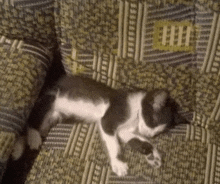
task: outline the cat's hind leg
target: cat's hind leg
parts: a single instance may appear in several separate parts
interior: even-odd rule
[[[43,120],[39,129],[40,134],[42,137],[46,137],[48,134],[51,128],[52,127],[54,126],[61,121],[62,118],[60,113],[55,111],[51,109],[45,116]]]

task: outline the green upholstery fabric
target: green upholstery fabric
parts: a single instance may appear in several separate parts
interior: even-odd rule
[[[23,39],[31,39],[39,42],[49,49],[54,47],[58,42],[62,58],[62,62],[67,73],[85,75],[114,88],[145,88],[149,90],[157,88],[166,88],[171,92],[171,96],[180,104],[182,115],[192,122],[191,125],[184,125],[178,126],[174,129],[151,140],[158,148],[162,155],[163,161],[162,167],[158,169],[151,168],[147,163],[143,155],[133,151],[129,146],[123,145],[125,150],[123,159],[129,163],[129,175],[120,179],[111,170],[108,157],[95,124],[68,123],[59,124],[51,130],[27,178],[26,183],[79,183],[116,184],[120,183],[133,184],[169,184],[180,183],[189,184],[193,183],[210,184],[220,184],[220,48],[220,3],[216,0],[140,0],[49,0],[13,1],[1,2],[0,13],[0,34],[10,38]],[[20,98],[16,98],[16,108],[22,108],[26,115],[30,112],[24,110],[27,106],[23,102],[33,102],[35,98],[31,98],[20,101]],[[3,133],[9,140],[9,145],[13,145],[15,136]],[[9,54],[3,54],[6,60],[14,61],[13,57]],[[20,58],[27,57],[23,50],[22,54],[15,52]],[[36,90],[32,96],[36,96],[40,88],[31,86]],[[44,71],[41,65],[38,72]],[[17,123],[21,127],[25,122]],[[30,59],[38,57],[32,55]],[[7,92],[6,98],[10,99]]]
[[[153,169],[146,161],[143,155],[133,151],[130,147],[124,145],[124,160],[128,161],[129,169],[129,174],[125,177],[118,177],[111,171],[108,156],[95,124],[88,125],[82,124],[69,125],[65,124],[60,124],[52,129],[43,146],[30,172],[26,183],[49,183],[53,182],[58,183],[98,183],[102,184],[106,183],[111,184],[121,183],[134,184],[151,183],[155,184],[160,183],[168,184],[173,183],[219,183],[219,176],[212,173],[218,173],[218,166],[219,162],[217,158],[219,154],[219,147],[212,142],[214,138],[212,134],[209,130],[199,127],[191,125],[187,126],[178,126],[173,130],[166,134],[161,135],[151,140],[157,146],[163,157],[163,164],[161,168],[157,169]]]
[[[37,98],[41,88],[43,85],[46,73],[51,64],[52,60],[52,53],[47,49],[41,45],[36,43],[33,44],[30,42],[19,40],[15,40],[9,39],[4,36],[0,36],[0,81],[0,149],[0,163],[5,164],[9,156],[13,146],[16,137],[15,135],[22,132],[34,103]],[[3,168],[1,170],[0,175],[2,175]]]
[[[55,33],[54,26],[55,23],[53,13],[54,11],[53,0],[28,0],[20,1],[16,0],[10,1],[11,0],[0,1],[0,35],[3,35],[9,38],[16,39],[30,39],[46,45],[49,47],[56,43]]]
[[[55,35],[53,10],[53,1],[7,1],[0,1],[0,146],[0,181],[5,168],[7,160],[10,155],[17,134],[23,130],[30,112],[44,82],[46,73],[52,62],[52,54],[51,52],[55,46],[56,42]]]
[[[0,125],[2,129],[9,130],[16,132],[22,131],[26,120],[35,101],[44,82],[44,79],[46,75],[46,71],[50,68],[52,57],[52,53],[40,44],[22,41],[23,40],[12,40],[2,36],[0,39],[0,48],[1,52],[0,59],[1,60],[0,67],[1,76],[0,85],[0,92],[1,100],[0,102],[1,125]]]

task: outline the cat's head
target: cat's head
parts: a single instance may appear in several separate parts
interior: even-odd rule
[[[142,101],[142,110],[139,114],[139,131],[141,135],[148,137],[152,137],[158,134],[179,124],[183,124],[190,123],[178,113],[178,105],[170,96],[168,91],[163,89],[159,90],[155,90],[151,92],[147,93],[147,94]]]

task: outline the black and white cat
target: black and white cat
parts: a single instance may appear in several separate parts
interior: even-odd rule
[[[123,90],[116,90],[106,86],[91,79],[80,76],[64,76],[49,93],[43,96],[36,104],[32,112],[31,120],[29,120],[30,124],[27,130],[27,142],[31,149],[38,149],[42,143],[41,136],[46,136],[52,126],[59,122],[64,117],[72,117],[81,119],[87,122],[97,122],[99,127],[100,133],[105,143],[110,159],[110,163],[113,171],[119,176],[126,176],[128,169],[128,165],[117,157],[119,156],[121,149],[120,142],[128,144],[134,149],[145,155],[148,163],[154,167],[161,167],[161,157],[156,147],[149,142],[148,138],[156,135],[180,123],[189,123],[177,113],[177,106],[173,99],[171,99],[168,92],[162,89],[149,92],[142,90],[127,91]],[[26,138],[22,137],[18,140],[12,155],[15,159],[19,158],[24,147],[25,139]],[[38,122],[42,122],[38,128]]]

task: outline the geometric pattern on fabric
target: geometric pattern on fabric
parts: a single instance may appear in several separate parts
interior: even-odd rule
[[[180,105],[186,112],[188,111],[193,112],[195,107],[194,108],[195,100],[195,88],[194,81],[192,75],[195,70],[186,66],[182,65],[177,67],[167,66],[162,64],[150,63],[135,63],[131,58],[130,60],[126,59],[120,59],[118,62],[117,74],[119,82],[117,88],[124,87],[128,86],[132,88],[141,88],[149,90],[165,88],[169,90],[172,96]]]
[[[186,21],[184,22],[164,21],[157,21],[159,22],[155,22],[154,39],[154,49],[166,50],[177,51],[183,51],[194,52],[195,50],[195,44],[193,40],[194,35],[195,37],[194,28],[191,23]],[[177,38],[179,39],[174,39]]]
[[[117,56],[113,54],[108,54],[97,51],[91,52],[71,48],[71,45],[65,44],[64,43],[61,47],[62,57],[62,62],[67,73],[70,74],[82,74],[88,77],[92,78],[97,81],[100,82],[104,83],[109,86],[114,87],[116,86],[117,74],[116,76],[117,68]]]
[[[125,58],[129,57],[134,58],[134,60],[138,62],[139,61],[143,59],[143,55],[144,39],[146,28],[145,24],[148,17],[148,6],[147,1],[136,1],[132,0],[134,1],[120,1],[119,16],[119,21],[118,26],[119,24],[118,33],[119,37],[118,38],[118,51],[117,56]]]
[[[10,1],[8,2],[12,4],[11,5],[18,7],[29,7],[38,8],[42,8],[40,9],[47,7],[45,8],[52,7],[52,2],[53,4],[54,0],[30,0],[32,1],[26,0],[12,0],[14,1]]]
[[[195,86],[196,79],[189,75],[199,72],[193,66],[197,66],[202,72],[207,65],[208,71],[219,72],[218,49],[214,50],[210,46],[213,40],[218,34],[218,29],[214,31],[215,27],[219,28],[219,14],[214,12],[208,13],[202,4],[188,3],[168,3],[163,1],[159,1],[163,6],[156,6],[154,2],[142,1],[133,1],[135,0],[112,2],[105,0],[106,6],[101,2],[97,3],[98,4],[85,2],[80,3],[76,0],[68,3],[63,1],[56,2],[55,7],[62,10],[55,12],[56,28],[57,34],[60,39],[63,58],[63,63],[67,72],[75,74],[80,73],[113,87],[121,86],[126,87],[135,84],[136,87],[148,87],[149,90],[153,88],[172,86],[171,91],[176,98],[184,104],[184,107],[191,111],[195,108],[195,93],[197,93]],[[140,72],[142,66],[140,64],[140,70],[136,68],[140,63],[160,64],[156,69],[158,74],[162,65],[166,65],[162,68],[168,67],[168,74],[163,72],[158,79],[153,72],[146,74],[144,69]],[[105,23],[99,24],[97,21],[104,11],[108,16],[104,21],[112,20],[112,30],[105,28]],[[186,75],[178,74],[179,68],[184,68]],[[158,48],[160,42],[167,49]],[[212,59],[212,55],[216,57],[214,62],[207,62]],[[177,80],[171,71],[176,70]],[[201,115],[193,117],[196,120],[201,119]],[[126,63],[130,65],[129,69],[125,71]],[[71,17],[67,16],[65,12],[70,12]],[[101,28],[93,29],[94,24]],[[88,39],[81,38],[84,34]],[[99,33],[99,29],[106,30]],[[106,41],[99,41],[105,37]],[[179,33],[173,36],[172,32]],[[216,49],[218,41],[215,40]],[[93,15],[95,10],[98,15]],[[180,80],[182,85],[177,85]],[[103,46],[97,46],[99,42]],[[174,47],[175,44],[182,47]],[[91,44],[96,44],[96,46],[91,46]],[[114,44],[111,44],[115,38]],[[209,54],[210,49],[213,52]],[[177,95],[182,92],[181,96]],[[106,11],[110,7],[110,11]],[[213,23],[209,20],[213,19]],[[163,29],[161,33],[161,25]],[[194,115],[198,115],[197,111]],[[173,66],[173,68],[167,66]]]
[[[0,34],[12,39],[18,39],[33,40],[46,45],[49,47],[53,47],[56,42],[54,24],[55,23],[54,18],[54,0],[49,0],[45,1],[41,0],[33,1],[34,0],[29,1],[25,0],[24,1],[12,0],[5,0],[0,2]]]
[[[201,141],[201,143],[205,144],[209,144],[211,142],[211,138],[210,131],[207,129],[200,127],[192,125],[187,125],[186,140],[189,141]]]
[[[162,1],[155,2],[143,1],[136,1],[132,0],[126,1],[111,2],[107,0],[105,1],[106,5],[101,2],[84,2],[80,3],[76,0],[68,3],[63,1],[56,1],[55,8],[61,10],[55,12],[56,28],[57,34],[62,45],[68,45],[72,53],[76,52],[92,55],[96,52],[107,53],[116,57],[127,59],[132,59],[137,63],[141,62],[148,63],[150,62],[173,66],[177,66],[182,64],[190,66],[196,66],[203,71],[212,72],[219,72],[218,40],[219,24],[219,13],[212,11],[208,12],[204,3],[200,2],[195,3],[189,2],[178,3]],[[77,62],[68,58],[63,58],[67,71],[71,72],[76,65],[80,69],[76,72],[83,72],[92,76],[92,71]],[[106,19],[100,18],[103,13],[107,13]],[[217,3],[213,2],[212,9],[216,9]],[[110,28],[105,24],[111,22]],[[102,20],[100,25],[96,20]],[[70,12],[68,17],[66,12]],[[95,24],[97,28],[93,28]],[[211,49],[214,47],[218,49]],[[213,39],[215,44],[213,45]]]
[[[87,144],[88,142],[92,142],[94,138],[97,128],[96,124],[81,124],[81,123],[74,126],[73,127],[68,142],[67,142],[64,154],[64,156],[71,155],[78,157],[81,159],[87,159],[88,155],[92,151],[91,144]]]
[[[200,63],[201,67],[201,71],[204,73],[218,73],[219,76],[220,74],[220,55],[219,57],[220,51],[220,14],[218,13],[205,13],[201,11],[200,12],[198,11],[199,14],[197,22],[203,26],[201,30],[201,40],[200,38],[201,43],[198,47],[198,59],[201,59],[202,56],[203,61],[204,62]],[[207,27],[211,28],[211,29],[207,31]],[[204,43],[206,43],[206,47],[204,47]],[[200,20],[204,19],[203,20],[203,21]]]
[[[149,90],[160,88],[165,88],[169,90],[172,96],[180,105],[184,110],[193,114],[193,122],[198,125],[207,128],[210,126],[214,127],[215,125],[219,124],[220,116],[220,79],[218,73],[203,73],[198,70],[200,69],[185,67],[187,66],[182,65],[175,67],[170,66],[166,66],[162,64],[146,63],[136,63],[132,60],[121,59],[118,62],[117,74],[118,84],[117,88],[130,86],[129,87],[133,88],[143,88]]]
[[[175,5],[157,6],[151,4],[146,1],[140,1],[130,0],[128,1],[120,1],[119,18],[119,28],[118,32],[119,36],[118,43],[118,56],[124,58],[132,58],[136,62],[154,62],[172,65],[186,64],[189,65],[196,65],[195,60],[196,55],[193,53],[195,49],[195,37],[196,39],[195,29],[193,23],[196,15],[193,12],[194,6]]]
[[[198,75],[197,73],[197,78],[195,82],[195,87],[197,91],[195,95],[196,99],[195,105],[196,104],[194,120],[195,123],[200,125],[203,127],[207,128],[210,126],[214,127],[212,126],[215,124],[217,125],[220,120],[220,79],[218,74],[216,73],[209,73],[205,74],[202,74]]]
[[[8,159],[14,144],[15,138],[15,133],[3,131],[0,128],[0,162],[3,162],[7,160]]]
[[[118,29],[118,9],[119,9],[117,1],[102,1],[98,0],[92,1],[91,0],[85,1],[78,0],[70,1],[71,0],[65,1],[55,1],[55,9],[58,9],[60,11],[55,11],[55,15],[56,27],[57,34],[60,38],[61,43],[67,44],[71,44],[74,48],[82,50],[86,50],[91,52],[94,50],[99,50],[102,52],[113,53],[117,49]]]
[[[0,180],[1,182],[7,163],[7,161],[10,155],[14,145],[16,135],[15,134],[15,133],[10,132],[2,131],[2,129],[0,129]]]
[[[205,162],[207,163],[206,168],[206,175],[205,179],[204,184],[212,184],[210,183],[216,184],[220,182],[220,146],[215,145],[213,144],[209,144],[208,147],[207,161]]]
[[[47,70],[48,70],[51,64],[51,54],[46,48],[41,45],[36,43],[26,42],[18,40],[14,40],[6,38],[5,36],[0,36],[0,53],[1,51],[0,60],[0,73],[1,77],[0,82],[0,118],[0,127],[8,130],[18,132],[22,131],[24,124],[27,119],[31,109],[35,101],[44,82]]]
[[[159,150],[162,156],[163,163],[161,168],[157,169],[152,168],[147,162],[144,156],[137,152],[132,150],[128,145],[123,145],[123,160],[127,161],[129,166],[129,172],[127,177],[117,177],[112,171],[109,162],[108,154],[95,124],[84,124],[78,123],[73,125],[67,124],[59,124],[51,131],[40,152],[27,178],[26,183],[38,183],[43,182],[48,183],[61,183],[63,182],[81,184],[89,183],[100,184],[115,184],[120,183],[137,184],[149,183],[153,184],[162,183],[166,184],[175,183],[180,183],[184,181],[184,183],[208,183],[212,182],[217,184],[219,180],[219,168],[220,148],[216,145],[210,143],[210,133],[205,129],[190,125],[182,125],[178,126],[166,133],[150,139],[150,140]],[[53,137],[57,137],[60,141],[59,146],[51,144]],[[43,172],[41,166],[44,165]]]
[[[69,138],[74,125],[70,124],[58,124],[57,126],[53,127],[50,131],[48,136],[47,136],[44,144],[43,147],[48,148],[54,148],[60,150],[65,150],[67,143],[67,141],[71,138]]]
[[[220,99],[219,88],[220,60],[219,53],[220,27],[219,2],[212,0],[185,1],[161,0],[154,1],[150,0],[139,1],[131,0],[83,0],[75,0],[49,1],[37,0],[32,1],[20,0],[4,0],[0,9],[0,34],[13,38],[21,39],[25,38],[35,40],[53,48],[57,34],[61,49],[65,68],[67,72],[76,74],[81,73],[113,87],[142,88],[152,89],[159,88],[167,88],[171,91],[171,95],[182,107],[186,117],[193,121],[193,125],[182,126],[150,140],[156,144],[163,157],[163,166],[158,169],[150,168],[143,155],[134,151],[128,146],[124,146],[125,151],[124,158],[129,164],[129,176],[119,178],[111,171],[107,154],[94,124],[88,125],[57,125],[50,133],[27,179],[27,183],[84,183],[111,183],[144,184],[197,183],[216,184],[220,182],[219,164],[220,156]],[[16,77],[6,77],[0,80],[1,99],[0,104],[0,125],[3,129],[20,131],[37,96],[37,92],[32,91],[33,86],[39,91],[50,59],[46,56],[44,48],[17,40],[11,41],[1,36],[0,41],[1,62],[0,67],[1,74],[9,74],[15,70]],[[18,90],[17,86],[9,83],[13,81],[20,82],[22,89]],[[35,83],[31,80],[33,76],[41,78],[39,83]],[[16,95],[12,96],[7,91],[13,90]],[[23,69],[28,65],[31,72]],[[20,80],[23,74],[27,80]],[[31,65],[34,59],[37,65]],[[183,47],[172,47],[176,44]],[[187,23],[184,29],[183,23]]]
[[[33,166],[29,174],[25,183],[26,184],[34,184],[51,183],[58,184],[65,183],[72,184],[70,183],[79,184],[81,183],[81,181],[85,165],[84,161],[74,157],[73,156],[63,157],[63,153],[62,150],[56,150],[50,149],[48,150],[42,149],[35,161]]]
[[[205,145],[201,144],[201,142],[192,141],[192,142],[185,141],[185,137],[177,136],[173,135],[172,137],[164,136],[160,139],[159,138],[157,146],[162,155],[163,161],[163,165],[158,169],[152,169],[147,163],[143,156],[136,153],[133,153],[126,150],[125,158],[132,160],[127,162],[130,164],[130,171],[131,175],[135,175],[136,177],[144,179],[151,182],[155,184],[160,183],[168,184],[173,183],[180,183],[184,181],[186,183],[203,183],[205,176],[205,169],[206,161],[207,149]]]
[[[100,164],[96,162],[93,162],[87,161],[85,167],[85,168],[82,179],[81,184],[86,183],[95,183],[104,184],[108,184],[108,178],[111,172],[111,170],[109,166],[107,165]]]

